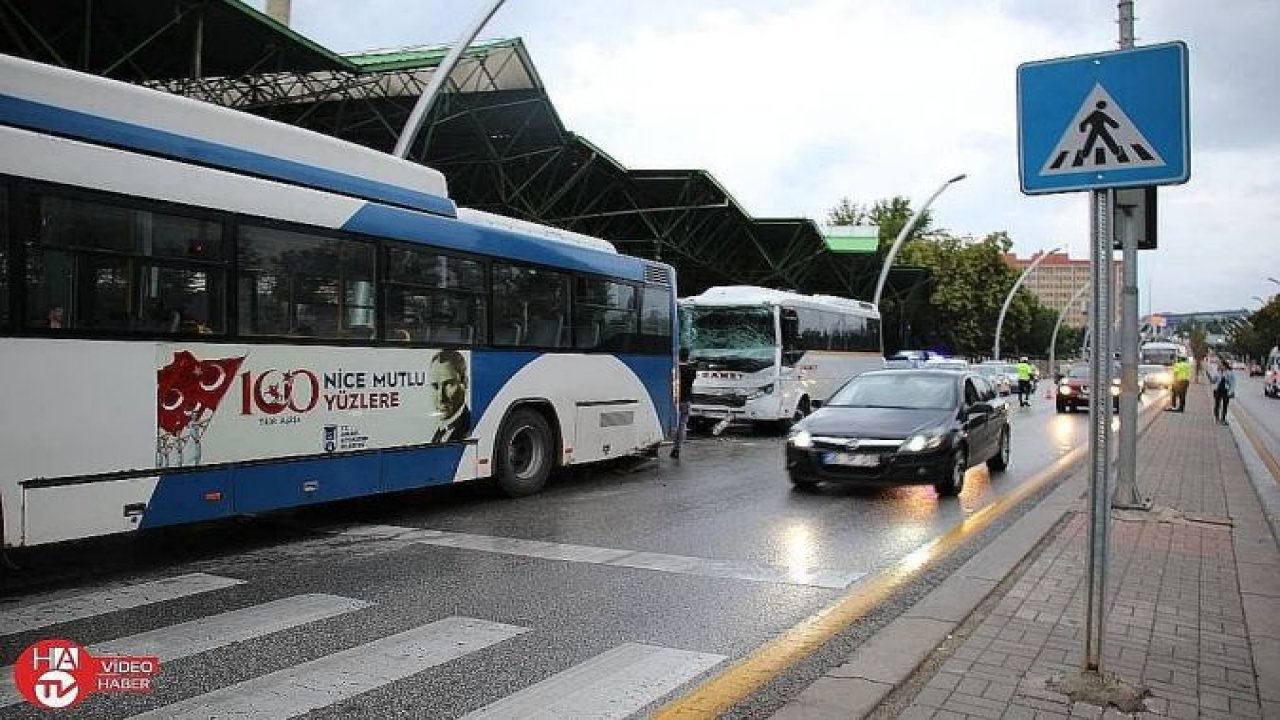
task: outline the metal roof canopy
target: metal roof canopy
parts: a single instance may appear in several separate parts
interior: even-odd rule
[[[714,285],[748,284],[861,298],[868,296],[879,268],[879,255],[841,256],[828,252],[818,225],[805,218],[754,219],[707,171],[690,169],[627,169],[599,148],[564,127],[520,39],[474,43],[457,66],[408,157],[444,172],[457,204],[606,238],[631,255],[664,260],[678,267],[682,294],[694,294]],[[237,0],[114,0],[97,4],[80,0],[8,0],[0,3],[0,52],[136,82],[313,129],[380,150],[391,151],[417,97],[449,48],[439,46],[338,55]],[[909,293],[918,280],[897,289]],[[890,273],[891,290],[900,274]]]

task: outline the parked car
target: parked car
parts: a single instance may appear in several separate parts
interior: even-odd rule
[[[1094,395],[1090,386],[1090,367],[1086,365],[1077,365],[1069,368],[1065,376],[1059,381],[1056,399],[1056,408],[1059,413],[1072,412],[1081,407],[1088,407]],[[1113,373],[1109,395],[1112,401],[1113,411],[1119,412],[1119,396],[1121,391],[1118,367]]]
[[[1248,366],[1248,373],[1250,377],[1259,377],[1264,376],[1264,370],[1262,365],[1257,362],[1250,362]]]
[[[1156,364],[1141,364],[1139,367],[1139,374],[1144,387],[1151,389],[1168,389],[1172,387],[1172,368],[1167,366]]]
[[[1280,357],[1274,357],[1269,360],[1269,364],[1264,377],[1264,395],[1273,398],[1280,398]]]
[[[977,365],[973,366],[973,370],[987,378],[995,385],[1000,395],[1011,395],[1016,388],[1016,369],[1004,363],[986,361]]]
[[[992,384],[975,373],[921,368],[880,370],[865,373],[846,382],[822,407],[794,427],[786,442],[786,468],[794,486],[807,487],[825,481],[872,486],[907,484],[933,484],[939,495],[955,495],[962,491],[966,469],[985,462],[994,471],[1004,471],[1010,460],[1009,404],[998,396]]]
[[[937,357],[926,360],[920,367],[930,369],[969,371],[971,365],[965,360],[952,358]]]

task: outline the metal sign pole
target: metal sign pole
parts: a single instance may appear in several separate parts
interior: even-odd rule
[[[1112,364],[1111,320],[1113,315],[1112,300],[1114,281],[1111,221],[1114,202],[1114,189],[1091,191],[1091,266],[1093,295],[1090,316],[1092,339],[1090,354],[1090,484],[1089,488],[1090,530],[1088,553],[1088,595],[1086,615],[1085,671],[1099,672],[1101,662],[1110,513],[1110,445],[1112,410],[1111,396]]]
[[[1113,202],[1111,209],[1121,243],[1123,272],[1120,343],[1121,365],[1121,380],[1119,446],[1117,477],[1112,506],[1125,509],[1146,509],[1136,482],[1138,393],[1138,318],[1139,308],[1137,230],[1132,219],[1121,213]],[[1132,0],[1120,0],[1119,44],[1122,49],[1132,48],[1134,44]]]

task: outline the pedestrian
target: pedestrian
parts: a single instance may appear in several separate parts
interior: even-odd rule
[[[676,459],[680,458],[682,446],[686,437],[694,382],[696,378],[697,371],[696,364],[691,361],[688,347],[681,347],[679,353],[678,376],[678,420],[670,457]]]
[[[1227,414],[1230,400],[1235,394],[1236,379],[1229,359],[1219,357],[1218,371],[1210,375],[1213,390],[1214,404],[1214,416],[1217,423],[1223,425],[1228,425]]]
[[[1173,366],[1172,400],[1169,410],[1177,412],[1185,412],[1187,390],[1190,382],[1191,374],[1191,368],[1187,356],[1179,356]]]
[[[1032,391],[1032,383],[1033,369],[1026,356],[1022,356],[1016,367],[1018,379],[1018,394],[1020,407],[1029,407],[1031,404],[1029,399]]]

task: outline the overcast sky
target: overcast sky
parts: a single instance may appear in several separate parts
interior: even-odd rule
[[[822,218],[843,196],[863,205],[901,194],[918,206],[946,179],[961,172],[969,175],[933,203],[935,226],[975,237],[1006,230],[1021,255],[1064,244],[1073,257],[1088,257],[1088,192],[1029,197],[1019,193],[1015,68],[1023,62],[1117,49],[1116,0],[509,0],[481,33],[481,38],[522,37],[564,123],[631,168],[695,168],[709,170],[752,215]],[[1136,35],[1139,46],[1182,39],[1190,48],[1192,153],[1190,182],[1159,189],[1159,249],[1140,255],[1141,310],[1179,312],[1256,307],[1280,289],[1268,276],[1280,279],[1280,42],[1280,0],[1136,0]],[[293,0],[293,29],[338,52],[453,42],[489,0]]]

